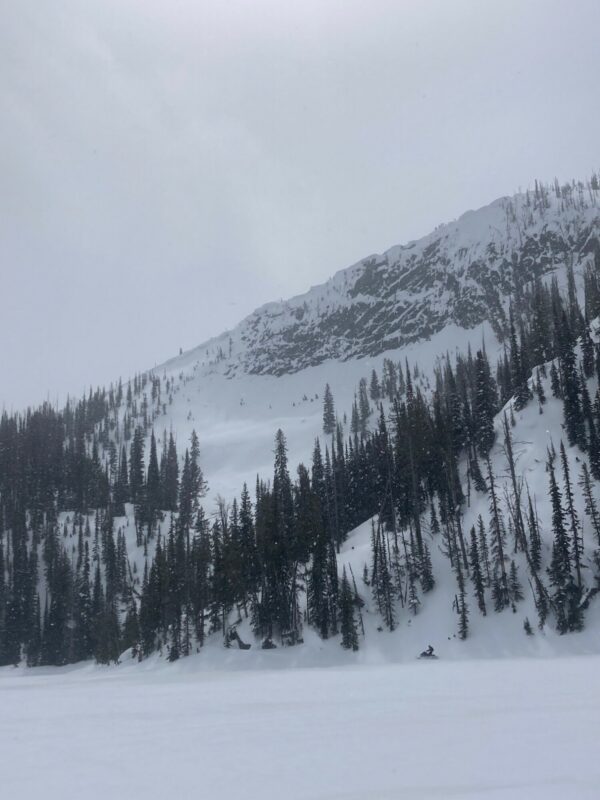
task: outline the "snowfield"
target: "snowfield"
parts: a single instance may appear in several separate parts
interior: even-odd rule
[[[85,667],[34,670],[3,668],[0,672],[0,780],[3,798],[60,800],[79,797],[89,800],[162,800],[166,798],[220,800],[404,800],[494,798],[500,800],[594,800],[599,797],[598,722],[600,718],[600,656],[581,656],[572,658],[446,661],[305,669],[255,670],[199,670],[199,658],[185,659],[174,665],[149,663],[118,668]]]
[[[351,359],[345,362],[332,360],[294,373],[279,376],[238,374],[228,378],[229,362],[206,363],[208,349],[204,345],[154,369],[154,375],[172,380],[176,387],[172,403],[167,406],[167,413],[155,419],[154,428],[158,440],[172,429],[181,450],[186,447],[193,429],[200,439],[202,467],[211,489],[205,504],[207,512],[213,511],[215,498],[220,495],[229,501],[239,495],[244,481],[253,490],[257,474],[264,479],[272,478],[275,434],[279,427],[285,432],[292,478],[300,461],[310,466],[315,439],[321,436],[323,451],[328,441],[322,432],[324,387],[329,382],[334,398],[339,421],[344,423],[344,435],[349,436],[352,402],[361,378],[369,379],[374,368],[381,377],[384,358],[420,367],[422,377],[413,381],[429,395],[435,367],[449,354],[452,361],[457,353],[466,354],[469,344],[475,353],[484,342],[493,364],[502,350],[488,324],[467,331],[452,325],[430,339],[398,350],[391,350],[373,358]],[[377,413],[373,403],[372,427],[376,425]]]

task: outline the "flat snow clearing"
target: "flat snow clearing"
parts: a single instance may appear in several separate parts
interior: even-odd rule
[[[522,798],[526,800],[598,798],[600,782],[600,655],[569,658],[483,660],[311,669],[236,671],[197,670],[182,664],[123,669],[86,666],[68,670],[0,670],[0,785],[2,798],[37,799],[135,800],[176,799],[243,800],[406,800],[410,798]]]

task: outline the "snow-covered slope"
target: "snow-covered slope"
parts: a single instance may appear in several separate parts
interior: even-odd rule
[[[174,382],[173,400],[154,422],[155,432],[160,438],[172,428],[183,447],[194,428],[200,439],[202,464],[213,500],[219,493],[227,499],[238,493],[244,481],[253,486],[257,474],[267,478],[272,472],[275,433],[280,427],[286,435],[291,465],[309,462],[316,437],[322,436],[323,392],[326,382],[331,386],[338,416],[348,434],[352,401],[361,378],[368,378],[374,368],[380,375],[384,358],[420,365],[421,377],[417,380],[426,388],[430,386],[434,367],[445,353],[466,352],[469,342],[479,347],[483,338],[492,356],[499,347],[488,324],[484,323],[476,329],[468,331],[452,325],[430,339],[372,357],[354,358],[344,362],[332,359],[299,371],[276,376],[241,373],[229,375],[227,361],[211,364],[198,360],[198,352],[181,357],[156,370],[155,374]]]
[[[245,480],[252,484],[258,472],[263,477],[271,472],[274,432],[280,427],[287,436],[292,465],[309,458],[314,438],[321,433],[322,396],[325,383],[331,384],[339,419],[349,418],[353,395],[362,376],[368,379],[373,368],[380,374],[384,358],[418,366],[425,390],[439,359],[484,344],[493,365],[500,349],[499,338],[506,329],[507,311],[511,296],[516,303],[536,276],[556,276],[561,287],[566,284],[566,265],[571,264],[580,289],[584,266],[600,254],[600,190],[575,184],[558,190],[538,187],[536,191],[502,199],[440,227],[422,239],[363,260],[337,274],[326,283],[284,303],[271,303],[257,310],[233,329],[156,368],[153,374],[176,384],[173,401],[154,423],[158,435],[172,427],[180,441],[187,441],[193,427],[200,437],[203,464],[213,495],[232,496]]]
[[[424,519],[426,541],[431,553],[436,588],[422,597],[416,613],[397,603],[397,628],[391,633],[384,627],[369,585],[363,579],[364,567],[371,568],[371,521],[367,520],[348,536],[337,559],[340,576],[344,567],[355,579],[358,593],[363,601],[361,625],[365,628],[357,654],[341,651],[338,636],[325,641],[308,625],[303,629],[304,645],[264,652],[256,642],[251,650],[224,649],[220,633],[211,637],[202,649],[202,669],[267,669],[327,666],[337,666],[344,663],[371,664],[413,661],[416,655],[430,642],[443,659],[488,658],[503,656],[546,656],[600,653],[600,604],[592,603],[586,614],[585,631],[562,637],[550,623],[541,631],[537,629],[537,615],[533,589],[527,581],[528,571],[524,553],[514,551],[512,537],[508,541],[508,557],[515,560],[524,595],[514,614],[509,608],[500,614],[494,612],[488,589],[488,615],[483,617],[479,612],[470,582],[467,590],[470,632],[466,642],[458,637],[458,615],[452,601],[458,590],[440,535],[433,536]],[[542,380],[547,400],[541,413],[537,401],[516,412],[512,400],[496,418],[497,439],[490,455],[492,470],[497,479],[497,492],[505,519],[509,518],[507,499],[511,493],[502,434],[502,417],[512,411],[515,424],[511,431],[518,474],[534,499],[540,525],[544,575],[551,558],[552,536],[552,511],[548,495],[548,476],[545,466],[548,449],[552,444],[558,451],[560,440],[564,439],[562,402],[551,396],[550,377]],[[222,483],[234,482],[234,478],[241,478],[244,468],[253,469],[252,453],[257,441],[269,436],[268,424],[261,428],[238,421],[231,431],[231,474],[224,465],[217,477]],[[598,546],[585,513],[583,499],[576,486],[575,504],[582,527],[584,573],[590,576],[596,572],[593,557]],[[487,527],[489,521],[490,501],[487,493],[472,490],[463,509],[463,528],[466,536],[481,514]],[[142,548],[136,548],[133,520],[119,521],[127,526],[129,555],[137,564],[138,575],[143,572],[144,556]],[[584,457],[577,447],[569,447],[565,441],[572,481],[576,484]],[[249,619],[243,619],[236,625],[243,640],[254,642]],[[302,447],[302,435],[316,420],[309,418],[294,427],[298,448]],[[248,465],[235,461],[235,444],[242,438]],[[527,636],[524,630],[524,619],[530,620],[534,635]],[[227,422],[222,422],[217,435],[224,448],[222,431],[228,431]],[[589,380],[588,388],[593,397],[597,388],[596,378]],[[261,476],[269,475],[272,469],[270,461]],[[596,483],[595,494],[600,505],[600,488]],[[167,518],[163,526],[166,533],[170,522]],[[209,497],[206,510],[214,508]],[[467,471],[464,459],[460,470]]]
[[[219,496],[230,502],[246,481],[252,489],[257,475],[266,480],[272,475],[274,432],[280,427],[287,437],[290,465],[309,463],[315,437],[322,436],[322,395],[326,382],[332,387],[338,416],[348,435],[351,404],[360,379],[381,371],[384,358],[418,367],[417,382],[429,396],[433,370],[443,357],[485,344],[492,365],[501,348],[498,338],[511,295],[518,302],[520,291],[537,276],[556,275],[561,285],[566,285],[566,266],[572,265],[579,288],[585,266],[600,253],[600,223],[595,189],[583,198],[575,187],[567,200],[564,188],[559,198],[544,191],[502,200],[440,228],[422,241],[391,250],[375,264],[364,261],[289,303],[264,306],[233,330],[155,369],[154,376],[169,388],[169,399],[153,419],[154,430],[159,438],[173,430],[182,449],[194,428],[200,439],[202,466],[210,487],[204,508],[213,514]],[[338,561],[352,566],[365,602],[364,621],[370,632],[368,647],[357,656],[358,660],[411,658],[431,639],[453,657],[600,650],[596,606],[589,611],[590,623],[583,634],[565,639],[548,628],[545,633],[526,638],[522,628],[526,616],[535,628],[536,612],[522,553],[515,556],[526,594],[517,614],[472,615],[472,637],[465,643],[456,640],[457,621],[451,602],[457,586],[438,542],[429,541],[437,584],[434,593],[426,596],[417,616],[401,612],[397,637],[377,632],[380,624],[367,586],[361,584],[363,568],[370,561],[370,522],[350,534]],[[548,489],[544,465],[551,440],[557,449],[562,433],[562,404],[552,397],[548,377],[544,384],[548,401],[541,415],[536,402],[515,414],[514,440],[519,472],[537,499],[544,540],[544,564],[548,565],[551,542],[550,510],[545,500]],[[204,663],[263,666],[277,661],[286,665],[336,663],[341,659],[338,641],[325,642],[307,628],[304,647],[285,653],[223,651],[220,638],[203,649]],[[334,348],[336,310],[343,307],[358,318],[366,296],[379,315],[391,296],[385,287],[397,286],[385,349],[354,346],[346,336],[343,355]],[[463,513],[466,533],[480,514],[489,520],[488,497],[473,492]],[[421,308],[420,319],[430,321],[416,332],[394,316],[401,306]],[[492,454],[493,473],[506,474],[500,436]],[[595,546],[588,530],[583,529],[588,564]],[[573,477],[579,474],[577,450],[568,450]],[[315,351],[312,338],[298,332],[304,324],[322,344]],[[294,358],[284,342],[296,342],[303,359]],[[369,275],[371,290],[353,295],[353,287],[365,284]],[[240,624],[241,636],[250,638],[249,624]],[[394,331],[409,332],[401,344]],[[592,379],[588,388],[593,398],[597,387]],[[301,319],[293,309],[309,308]],[[361,327],[355,343],[365,342]],[[505,485],[499,481],[499,496],[504,497]],[[130,556],[136,548],[130,536]],[[579,516],[585,519],[580,497]],[[426,293],[422,281],[432,283]]]
[[[239,373],[285,375],[333,359],[345,361],[351,358],[370,357],[430,338],[453,324],[462,329],[472,329],[487,321],[498,334],[506,330],[506,313],[509,297],[518,297],[524,287],[536,277],[560,271],[571,259],[576,270],[594,253],[600,254],[600,217],[598,189],[576,185],[550,191],[538,186],[535,192],[502,198],[476,211],[469,211],[455,221],[441,226],[420,240],[391,248],[380,255],[372,255],[337,273],[326,283],[283,303],[269,303],[255,311],[231,331],[197,348],[188,355],[199,361],[225,359],[227,375]]]

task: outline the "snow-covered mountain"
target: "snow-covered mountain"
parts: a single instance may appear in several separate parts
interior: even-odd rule
[[[469,331],[487,321],[499,337],[506,332],[506,311],[509,297],[516,298],[534,278],[559,272],[571,261],[576,272],[594,253],[600,255],[600,192],[592,187],[575,184],[550,190],[537,185],[535,191],[499,199],[484,208],[463,214],[458,220],[440,226],[422,239],[393,247],[381,254],[371,255],[334,275],[329,281],[285,302],[268,304],[254,311],[232,331],[197,348],[197,354],[208,354],[209,360],[225,359],[227,374],[287,374],[331,360],[372,357],[428,339],[452,325]]]
[[[300,493],[296,465],[311,466],[315,439],[320,437],[327,471],[326,498],[309,489],[331,532],[338,477],[332,467],[334,449],[348,465],[362,447],[367,471],[344,481],[345,501],[375,484],[373,476],[387,474],[339,533],[336,569],[352,576],[364,634],[359,655],[341,651],[338,633],[322,636],[307,608],[314,552],[298,556],[292,579],[297,639],[302,628],[302,647],[284,647],[289,630],[280,625],[277,654],[265,648],[248,608],[260,608],[258,588],[232,603],[202,593],[202,631],[206,614],[212,617],[201,651],[203,665],[292,666],[406,660],[430,640],[449,657],[598,652],[597,570],[600,563],[600,516],[589,522],[589,497],[600,504],[597,482],[584,497],[582,467],[598,449],[599,401],[591,408],[598,389],[600,290],[600,190],[595,182],[507,197],[442,227],[424,239],[358,263],[300,297],[259,309],[233,329],[130,381],[99,392],[64,410],[56,463],[70,491],[54,486],[54,462],[47,468],[47,442],[31,431],[31,454],[16,446],[19,420],[4,420],[3,443],[23,472],[22,481],[37,504],[48,504],[52,546],[44,546],[43,558],[72,574],[72,581],[89,581],[91,557],[97,595],[111,596],[112,623],[126,628],[126,613],[164,606],[148,604],[148,589],[169,595],[168,583],[156,583],[157,569],[163,569],[158,543],[168,539],[168,558],[176,562],[175,535],[204,544],[208,528],[216,537],[203,563],[210,572],[226,533],[245,482],[254,496],[257,475],[264,483],[256,497],[271,492],[276,431],[283,430],[287,444],[291,509]],[[553,510],[548,500],[548,449],[558,452],[562,439],[567,446],[555,468],[572,476],[571,526],[577,549],[577,574],[587,622],[585,631],[564,638],[553,622],[533,631],[553,555]],[[498,527],[503,514],[508,552],[496,561],[511,571],[513,605],[496,614],[491,572],[485,590],[490,614],[477,612],[468,555],[472,526]],[[394,625],[385,620],[373,588],[375,541],[370,527],[385,503],[396,504],[388,489],[394,482],[404,494],[401,544],[393,542],[396,572]],[[495,443],[482,448],[477,439],[478,358],[464,359],[485,344],[488,384],[505,347],[510,302],[523,330],[510,336],[509,387],[492,404],[487,421],[496,428]],[[410,402],[406,386],[376,397],[364,416],[361,443],[352,428],[352,407],[361,380],[390,373],[390,366],[410,377],[423,405]],[[61,625],[51,622],[53,590],[44,576],[36,587],[37,619],[45,605],[43,631],[67,630],[54,652],[45,645],[42,664],[67,663],[71,624],[85,630],[77,609],[69,620],[56,600]],[[210,488],[194,523],[181,515],[185,466],[193,431],[199,439],[199,463]],[[180,606],[177,629],[162,618],[144,654],[155,661],[171,649],[192,616]],[[524,312],[535,309],[530,290],[543,297],[549,349],[538,348]],[[148,498],[166,499],[161,487],[153,496],[151,486],[166,486],[171,433],[179,461],[174,504],[150,506]],[[25,526],[28,548],[37,542],[40,513],[36,506],[25,524],[10,531],[10,557],[23,552]],[[574,436],[565,434],[564,388],[578,384],[581,431]],[[336,441],[323,434],[323,394],[326,383],[331,387],[339,429]],[[538,566],[532,569],[521,515],[533,514]],[[467,642],[458,632],[459,593],[472,612]],[[516,474],[510,480],[503,412],[510,417]],[[393,447],[368,434],[380,424],[377,404],[381,402]],[[460,526],[462,573],[448,553],[454,526]],[[223,634],[232,627],[253,649],[223,648]],[[488,469],[498,493],[491,522],[489,488],[476,465]],[[420,469],[403,460],[408,441],[420,448]],[[11,499],[23,490],[0,460]],[[121,588],[106,564],[118,551]],[[42,422],[52,438],[58,428],[47,408]],[[514,395],[529,380],[533,392],[520,404]],[[304,508],[303,531],[320,528]],[[463,396],[458,389],[457,355],[461,355]],[[405,406],[403,421],[392,413],[394,401]],[[268,534],[280,541],[274,514]],[[419,523],[421,543],[412,541],[414,525]],[[5,570],[13,586],[20,572]],[[119,490],[127,485],[127,499],[117,500]],[[539,289],[555,277],[559,287]],[[105,529],[113,527],[112,550]],[[201,558],[193,547],[185,557]],[[435,587],[424,578],[435,575]]]
[[[577,294],[583,299],[584,272],[589,264],[600,263],[600,191],[596,186],[573,185],[552,190],[539,186],[532,192],[502,199],[440,227],[419,241],[392,248],[382,255],[366,258],[298,297],[261,307],[234,328],[153,370],[153,377],[168,388],[168,403],[158,404],[153,426],[159,438],[171,430],[184,445],[194,429],[200,438],[202,465],[211,490],[204,504],[210,515],[219,497],[231,502],[245,481],[252,488],[257,477],[272,477],[275,430],[282,428],[287,440],[290,466],[310,462],[314,439],[323,436],[323,387],[330,384],[345,436],[349,434],[351,406],[360,380],[381,372],[385,359],[417,367],[415,382],[429,398],[435,369],[444,358],[484,346],[492,365],[503,352],[511,300],[517,307],[537,277],[547,283],[553,276],[566,291],[568,269],[572,268]],[[428,636],[444,644],[444,654],[459,657],[504,653],[539,654],[597,651],[596,608],[590,610],[590,625],[584,634],[564,639],[549,628],[543,636],[524,637],[523,619],[536,619],[534,596],[528,593],[518,613],[473,620],[473,636],[466,644],[456,639],[456,616],[451,604],[455,583],[440,549],[432,545],[438,583],[433,595],[426,598],[417,618],[404,617],[397,636],[378,639],[379,620],[368,589],[359,579],[370,558],[370,524],[368,520],[344,543],[338,565],[352,567],[366,601],[365,626],[372,634],[362,659],[408,659]],[[541,415],[536,402],[513,414],[519,475],[537,499],[546,564],[550,559],[552,535],[545,463],[548,446],[564,439],[561,401],[551,397],[550,377],[542,381],[548,401]],[[339,663],[338,642],[323,642],[307,628],[305,646],[288,655],[269,656],[258,649],[242,656],[235,651],[225,657],[219,642],[204,651],[204,662],[264,665],[275,659],[287,665]],[[509,491],[499,415],[496,420],[497,441],[490,459],[504,503]],[[474,492],[463,512],[465,531],[488,513],[488,495]],[[584,522],[587,566],[592,570],[593,534]],[[573,475],[579,474],[578,449],[566,448]],[[577,491],[576,503],[580,519],[585,520],[584,501]],[[248,620],[239,627],[244,638],[252,639]],[[516,559],[523,577],[528,570],[521,557]],[[598,385],[592,378],[588,389],[593,398]]]
[[[289,442],[291,464],[308,460],[314,438],[321,433],[323,388],[329,382],[333,392],[339,419],[349,418],[352,400],[361,377],[369,378],[373,368],[380,374],[384,358],[418,365],[425,390],[440,358],[480,347],[483,341],[493,364],[501,348],[511,299],[518,305],[524,290],[539,276],[547,280],[553,275],[564,288],[567,265],[571,265],[580,290],[585,265],[600,257],[600,191],[594,182],[549,188],[537,184],[533,191],[505,197],[438,228],[424,238],[369,257],[335,274],[329,281],[287,301],[263,305],[233,328],[153,370],[157,378],[169,378],[176,387],[172,402],[154,425],[159,433],[172,427],[180,439],[188,439],[193,427],[200,437],[203,462],[213,494],[231,497],[246,480],[251,486],[257,474],[271,474],[274,431],[281,427]]]

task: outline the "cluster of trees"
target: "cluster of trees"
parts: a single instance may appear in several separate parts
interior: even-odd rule
[[[138,428],[130,445],[130,457],[113,464],[114,448],[109,449],[101,461],[96,433],[85,433],[87,400],[83,400],[73,416],[68,410],[59,414],[47,405],[22,417],[3,414],[0,423],[0,664],[16,663],[25,657],[28,664],[63,664],[92,657],[103,663],[115,660],[122,651],[139,643],[138,612],[140,596],[136,562],[129,559],[124,528],[115,528],[115,520],[123,520],[126,502],[132,505],[137,544],[146,552],[167,509],[172,508],[182,522],[193,519],[206,486],[199,463],[199,444],[194,432],[185,454],[180,480],[176,447],[171,435],[158,465],[155,440],[152,435],[147,469],[144,460],[144,439]],[[123,525],[131,524],[127,516]]]
[[[157,442],[151,423],[166,388],[154,375],[137,378],[130,385],[97,392],[59,412],[47,406],[23,415],[3,415],[0,421],[0,663],[61,664],[91,657],[108,663],[129,647],[142,658],[159,649],[173,660],[202,646],[208,633],[219,631],[230,644],[238,622],[247,618],[263,647],[299,643],[308,624],[324,638],[340,634],[343,647],[357,650],[363,629],[362,610],[369,592],[385,627],[394,630],[402,613],[415,614],[436,584],[433,556],[442,551],[455,576],[454,607],[459,637],[469,635],[469,614],[516,610],[530,583],[541,627],[550,618],[561,633],[582,629],[586,608],[597,590],[590,561],[600,568],[600,555],[583,553],[582,523],[576,512],[574,485],[580,485],[590,523],[600,545],[600,518],[592,486],[600,477],[600,393],[590,399],[588,379],[600,375],[600,353],[590,334],[589,321],[600,312],[598,270],[591,267],[585,277],[585,307],[579,308],[571,271],[566,294],[537,280],[508,313],[505,353],[494,371],[483,348],[440,364],[432,391],[423,392],[413,368],[386,360],[382,375],[360,381],[349,426],[337,417],[330,387],[325,388],[323,414],[326,442],[315,441],[311,464],[290,472],[284,433],[276,432],[274,472],[228,504],[222,499],[210,520],[200,502],[206,490],[196,434],[182,456],[172,434]],[[552,549],[546,553],[534,498],[517,470],[513,435],[513,412],[535,402],[543,413],[547,384],[563,405],[565,438],[582,452],[581,475],[572,477],[565,447],[549,450],[546,467],[552,511]],[[358,580],[351,570],[338,571],[338,552],[350,529],[373,518],[371,558]],[[490,454],[496,439],[495,417],[508,399],[514,400],[501,422],[503,491]],[[476,494],[488,497],[489,513],[465,531],[465,508]],[[128,529],[135,528],[136,554],[127,553]],[[168,382],[166,397],[178,388]]]

